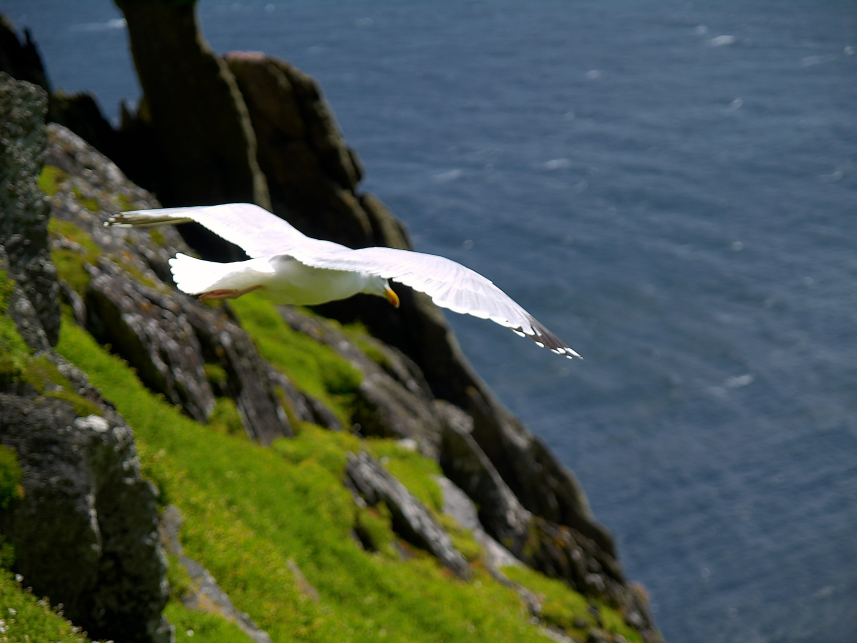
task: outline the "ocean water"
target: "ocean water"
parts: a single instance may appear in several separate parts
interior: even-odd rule
[[[230,2],[203,0],[198,7],[205,35],[216,51],[258,50],[285,58],[319,80],[349,143],[358,150],[367,170],[363,188],[376,194],[408,224],[418,249],[451,257],[485,274],[586,358],[567,362],[489,323],[449,314],[466,354],[501,399],[552,446],[582,480],[598,518],[616,534],[625,571],[648,588],[658,624],[669,642],[857,642],[857,3],[852,1],[730,0],[691,3],[663,0],[395,1],[391,0]],[[109,1],[6,0],[0,7],[19,27],[30,26],[55,86],[95,92],[105,112],[115,120],[120,98],[133,103],[139,95],[120,14]]]

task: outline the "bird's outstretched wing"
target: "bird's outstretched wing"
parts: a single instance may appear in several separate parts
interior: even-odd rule
[[[293,247],[317,247],[328,251],[347,250],[344,246],[330,242],[308,238],[284,220],[254,204],[236,203],[211,206],[199,206],[123,212],[111,217],[104,225],[127,227],[145,227],[192,222],[198,223],[223,238],[239,246],[252,258],[288,254]]]
[[[227,240],[239,246],[252,258],[281,255],[290,256],[310,267],[343,271],[363,272],[401,283],[430,296],[435,304],[456,312],[490,320],[509,328],[558,354],[571,358],[580,356],[549,331],[531,315],[485,277],[451,260],[438,256],[404,250],[376,247],[352,250],[335,243],[306,237],[284,220],[253,204],[226,204],[214,206],[202,206],[126,212],[111,217],[105,225],[144,227],[195,221]]]
[[[512,299],[486,278],[458,263],[440,256],[383,247],[374,247],[355,250],[342,249],[302,248],[293,248],[289,254],[302,263],[313,267],[337,270],[360,271],[401,283],[430,296],[435,304],[456,312],[494,321],[513,330],[520,335],[529,337],[539,345],[569,358],[581,356],[566,345]]]

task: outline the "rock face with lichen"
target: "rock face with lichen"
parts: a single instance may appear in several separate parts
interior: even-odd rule
[[[60,322],[57,277],[47,247],[47,204],[36,183],[45,153],[45,93],[35,86],[0,73],[0,120],[3,124],[2,171],[3,198],[0,237],[0,345],[0,444],[13,452],[22,471],[23,496],[0,512],[0,535],[15,548],[15,569],[36,594],[49,595],[55,603],[62,603],[66,615],[94,636],[150,643],[170,640],[170,627],[159,615],[166,602],[165,559],[157,539],[156,490],[141,477],[131,428],[88,383],[85,375],[53,352]]]
[[[47,96],[42,89],[30,83],[16,82],[7,74],[0,72],[0,214],[0,239],[8,255],[13,278],[19,279],[35,310],[50,343],[56,344],[59,328],[58,287],[55,270],[49,259],[47,244],[47,220],[49,212],[44,195],[38,188],[34,179],[38,175],[44,159],[45,139],[44,119],[47,106]]]

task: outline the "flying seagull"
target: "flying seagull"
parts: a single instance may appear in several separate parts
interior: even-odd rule
[[[243,249],[251,259],[244,261],[220,263],[205,261],[179,253],[169,261],[177,288],[202,300],[236,298],[254,290],[280,304],[315,305],[364,293],[387,298],[397,308],[400,301],[387,280],[393,280],[429,295],[435,304],[453,311],[491,320],[567,358],[580,357],[488,279],[453,261],[439,256],[385,247],[372,247],[353,250],[333,242],[309,238],[282,219],[255,205],[245,203],[122,212],[110,218],[104,226],[141,227],[196,222]]]

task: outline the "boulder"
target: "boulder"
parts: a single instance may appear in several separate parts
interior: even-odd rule
[[[169,627],[159,616],[169,596],[165,580],[166,560],[156,537],[157,521],[156,489],[141,477],[131,429],[106,405],[100,406],[100,415],[81,416],[69,402],[32,395],[0,394],[0,443],[14,450],[24,473],[24,498],[1,517],[0,529],[15,547],[15,571],[24,577],[24,583],[38,595],[49,596],[53,604],[62,603],[65,616],[95,638],[145,642],[169,642]]]
[[[446,567],[462,578],[469,578],[472,573],[464,557],[455,547],[450,536],[431,515],[426,507],[418,500],[397,480],[385,470],[381,464],[364,451],[357,455],[349,454],[346,470],[347,484],[371,507],[383,502],[390,511],[393,529],[404,539],[430,552]]]
[[[192,327],[178,305],[171,301],[161,302],[154,291],[120,274],[119,269],[107,259],[101,259],[97,266],[86,266],[91,278],[86,290],[86,327],[98,342],[108,344],[134,368],[143,383],[152,390],[163,394],[170,403],[181,406],[189,416],[203,423],[207,422],[214,405],[214,396],[205,372],[201,347]]]

